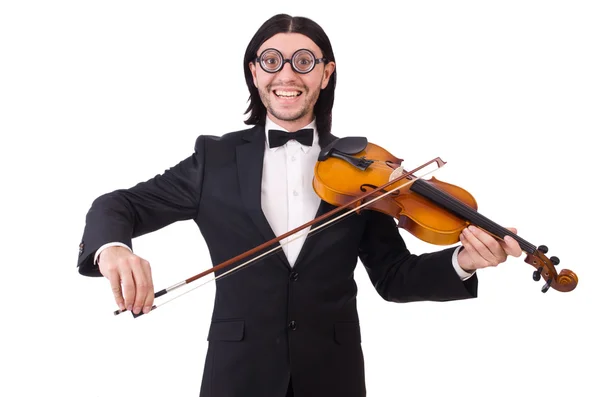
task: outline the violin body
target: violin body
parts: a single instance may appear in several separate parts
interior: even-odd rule
[[[449,212],[420,195],[413,192],[406,180],[401,180],[394,184],[390,185],[390,189],[400,187],[388,200],[377,200],[365,207],[385,213],[397,219],[398,226],[406,230],[418,238],[429,243],[437,245],[450,245],[458,242],[462,231],[470,222]],[[350,165],[342,159],[334,158],[316,163],[313,187],[318,195],[325,201],[333,205],[339,206],[344,205],[370,189],[380,186],[389,181],[391,176],[401,169],[402,160],[395,157],[379,146],[369,142],[366,148],[355,156],[379,160],[364,171]],[[428,181],[438,189],[447,193],[471,208],[477,211],[477,204],[475,198],[467,191],[458,186],[443,182],[433,177]],[[402,183],[408,186],[401,187]]]
[[[423,166],[409,172],[404,171],[402,164],[403,160],[394,156],[386,150],[362,137],[349,137],[336,140],[322,150],[314,170],[313,188],[319,197],[334,206],[352,208],[357,212],[363,209],[379,211],[391,216],[398,220],[398,225],[423,241],[437,245],[450,245],[458,242],[462,230],[473,224],[498,239],[503,239],[507,234],[517,240],[523,251],[528,254],[524,261],[536,269],[533,275],[535,281],[545,278],[546,283],[542,289],[544,293],[551,287],[562,292],[574,290],[578,282],[576,274],[567,269],[562,269],[559,275],[555,269],[559,262],[557,257],[546,258],[547,247],[542,245],[537,247],[479,213],[476,200],[469,192],[458,186],[441,181],[433,177],[426,180],[415,175],[415,171],[425,167]],[[439,166],[446,164],[439,158],[435,161]]]

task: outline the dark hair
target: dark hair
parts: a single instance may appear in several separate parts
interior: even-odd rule
[[[258,30],[248,44],[244,57],[244,72],[246,81],[250,94],[249,100],[250,104],[244,114],[250,113],[245,123],[251,125],[259,124],[264,125],[266,116],[266,109],[261,101],[258,89],[254,86],[252,75],[248,65],[256,59],[258,50],[263,43],[278,33],[300,33],[311,39],[321,50],[328,63],[335,60],[331,44],[328,37],[320,26],[310,19],[303,17],[295,17],[285,14],[278,14],[267,20]],[[332,74],[326,88],[321,91],[314,109],[318,133],[330,133],[332,120],[332,111],[334,99],[334,93],[336,82],[336,68]]]

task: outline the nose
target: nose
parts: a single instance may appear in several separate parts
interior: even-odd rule
[[[286,80],[292,80],[296,79],[297,75],[295,71],[293,70],[292,66],[291,61],[287,60],[285,60],[282,68],[278,73],[280,78]]]

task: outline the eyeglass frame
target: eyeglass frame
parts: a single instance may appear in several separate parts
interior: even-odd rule
[[[255,58],[255,62],[259,63],[261,67],[265,72],[273,74],[278,72],[282,70],[285,64],[289,62],[291,67],[294,72],[301,74],[308,74],[314,69],[317,64],[322,63],[327,63],[327,59],[325,57],[317,58],[311,50],[304,48],[299,49],[294,52],[291,57],[286,59],[280,51],[274,48],[268,48],[263,50],[260,55]],[[301,71],[297,69],[292,61],[296,55],[301,51],[305,51],[309,53],[313,57],[314,61],[313,65],[309,70],[305,71]],[[266,51],[274,51],[279,54],[282,60],[281,65],[277,69],[272,71],[268,70],[264,67],[262,62],[260,61],[263,55]]]

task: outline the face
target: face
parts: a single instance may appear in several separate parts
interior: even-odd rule
[[[284,64],[283,68],[275,73],[268,73],[257,63],[251,62],[249,66],[252,73],[254,84],[258,89],[262,102],[267,110],[267,115],[276,123],[290,131],[294,131],[310,123],[314,117],[313,109],[322,89],[326,88],[335,67],[333,62],[316,64],[313,70],[306,74],[295,73],[289,62]],[[297,49],[307,49],[313,52],[316,58],[322,58],[323,54],[319,47],[308,37],[298,33],[279,33],[266,41],[259,49],[256,55],[260,55],[266,48],[273,48],[279,50],[285,59],[289,59]]]

